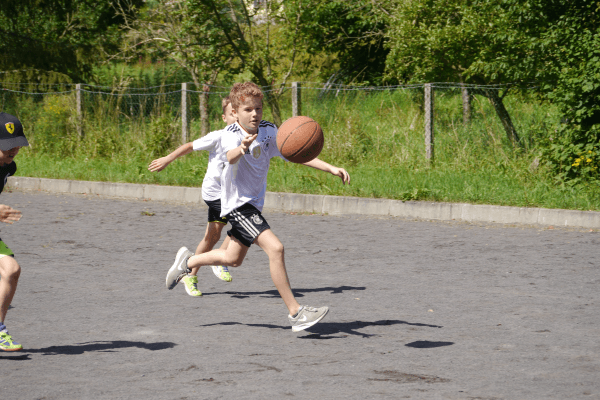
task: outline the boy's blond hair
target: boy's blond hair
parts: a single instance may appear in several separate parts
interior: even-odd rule
[[[232,104],[232,108],[237,111],[240,106],[250,97],[257,98],[261,100],[263,99],[263,94],[259,86],[251,82],[246,82],[242,83],[235,83],[232,88],[228,97],[230,98]]]
[[[224,116],[226,113],[226,108],[231,102],[230,96],[226,96],[226,97],[222,99],[222,112]]]

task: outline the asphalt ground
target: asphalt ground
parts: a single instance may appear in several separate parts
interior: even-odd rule
[[[201,298],[191,298],[180,285],[170,292],[165,287],[165,276],[180,245],[194,249],[204,232],[207,208],[198,206],[84,196],[15,191],[1,194],[0,201],[24,212],[22,220],[13,225],[2,225],[1,237],[16,254],[22,269],[18,290],[5,322],[13,336],[26,347],[22,353],[0,353],[0,399],[246,399],[285,398],[312,399],[600,399],[600,315],[598,308],[600,276],[600,233],[587,230],[550,229],[531,226],[484,225],[351,216],[300,215],[266,212],[266,219],[285,246],[288,274],[300,304],[331,306],[327,318],[307,331],[293,334],[287,320],[287,312],[270,279],[267,257],[253,245],[243,266],[232,271],[233,283],[221,282],[208,267],[199,270]]]

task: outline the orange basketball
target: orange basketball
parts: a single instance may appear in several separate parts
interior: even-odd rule
[[[276,140],[279,151],[287,160],[297,163],[305,163],[314,159],[320,154],[324,144],[324,138],[322,130],[319,124],[311,118],[304,116],[297,116],[287,120],[279,127]]]

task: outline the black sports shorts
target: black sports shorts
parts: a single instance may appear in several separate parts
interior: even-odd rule
[[[227,215],[228,221],[232,226],[232,229],[227,232],[228,235],[236,238],[245,246],[250,247],[256,238],[264,231],[271,228],[266,221],[259,210],[250,204],[245,204],[237,208]]]
[[[209,207],[208,212],[208,222],[217,222],[226,225],[228,221],[226,217],[220,217],[221,211],[221,199],[211,201],[209,200],[204,200]]]

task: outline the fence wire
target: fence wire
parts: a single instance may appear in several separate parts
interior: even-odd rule
[[[453,135],[466,144],[475,137],[493,143],[503,142],[534,143],[536,132],[556,122],[559,116],[537,99],[535,87],[524,90],[508,85],[479,85],[444,83],[417,84],[371,87],[350,86],[328,83],[300,82],[299,114],[309,116],[330,129],[336,128],[354,135],[363,135],[368,141],[369,132],[385,130],[393,134],[401,128],[423,132],[425,128],[424,117],[427,106],[433,106],[433,137],[443,142],[443,136]],[[204,109],[209,132],[223,127],[221,101],[229,92],[230,87],[205,85],[199,88],[187,82],[185,92],[182,84],[137,88],[65,84],[0,83],[0,111],[19,116],[30,134],[46,137],[40,130],[56,127],[56,136],[63,137],[73,134],[83,134],[95,128],[114,136],[126,134],[136,127],[138,134],[148,127],[167,130],[175,142],[194,139],[202,135],[202,110]],[[292,117],[292,86],[262,87],[265,94],[264,119],[276,122],[277,108],[280,122]],[[434,93],[432,105],[425,104],[424,89],[428,84]],[[188,124],[187,137],[183,137],[182,113],[186,113]],[[182,110],[182,97],[185,93],[187,108]]]

